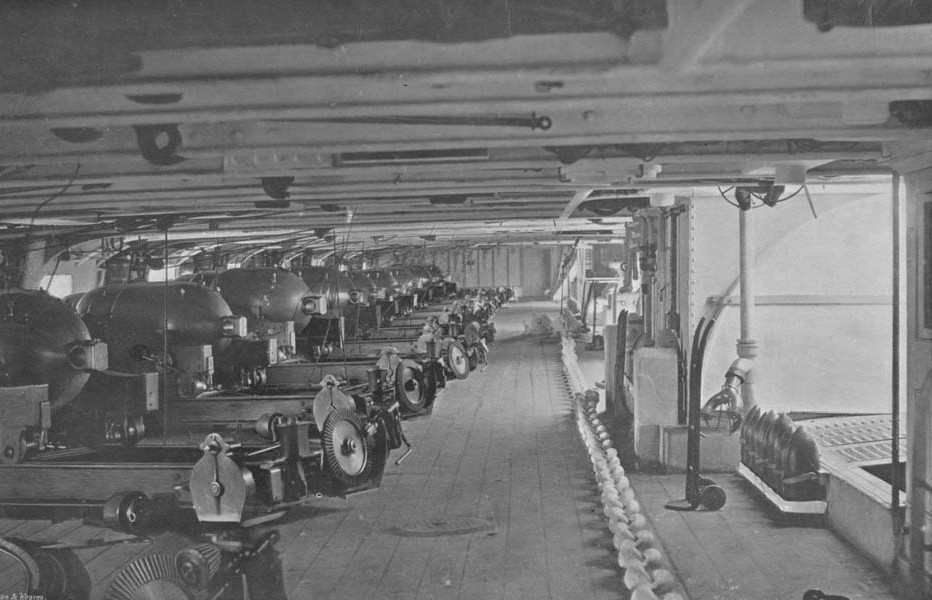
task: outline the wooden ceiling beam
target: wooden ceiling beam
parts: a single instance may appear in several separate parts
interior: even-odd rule
[[[738,94],[666,95],[604,100],[591,98],[555,103],[513,104],[498,102],[470,105],[388,107],[355,115],[315,114],[303,108],[255,114],[247,120],[248,108],[237,111],[235,122],[223,114],[212,114],[210,123],[199,123],[188,115],[154,113],[135,116],[125,122],[57,123],[53,120],[22,124],[0,121],[0,133],[7,141],[0,149],[0,162],[37,161],[43,157],[72,161],[83,154],[139,153],[139,139],[131,126],[155,122],[176,124],[182,142],[172,155],[182,159],[237,146],[256,149],[301,147],[321,153],[359,151],[593,144],[610,144],[714,140],[813,138],[828,140],[890,141],[922,136],[891,117],[888,105],[891,100],[928,100],[928,88],[891,90],[847,90],[825,97],[811,90],[780,94],[743,92]],[[77,128],[92,128],[97,138],[75,144],[59,137],[52,130]],[[514,125],[481,125],[499,118],[513,119]],[[538,119],[548,118],[550,127],[532,127],[534,113]],[[417,124],[407,120],[433,119]]]

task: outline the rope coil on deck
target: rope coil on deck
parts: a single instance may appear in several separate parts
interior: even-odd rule
[[[565,334],[562,339],[562,359],[565,375],[575,406],[577,426],[581,437],[589,453],[609,530],[613,535],[613,544],[617,552],[619,565],[624,571],[624,585],[631,593],[631,600],[684,600],[675,590],[677,583],[672,572],[665,567],[666,562],[630,485],[606,427],[597,414],[598,392],[587,388],[577,360],[574,340]]]

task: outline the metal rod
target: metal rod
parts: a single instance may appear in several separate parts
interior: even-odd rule
[[[282,447],[280,443],[277,443],[272,445],[246,454],[247,457],[253,457]]]
[[[533,112],[529,115],[519,114],[454,115],[403,115],[363,116],[280,119],[273,119],[274,121],[290,123],[333,123],[403,125],[466,126],[484,126],[528,128],[532,130],[549,130],[552,125],[551,117]]]
[[[740,336],[742,340],[752,339],[754,321],[754,304],[752,295],[753,289],[753,258],[751,254],[752,221],[749,210],[741,210],[739,225],[739,253],[740,303]]]
[[[739,212],[739,271],[740,293],[740,336],[736,343],[738,357],[754,360],[758,353],[758,346],[754,336],[754,328],[756,324],[754,295],[755,289],[753,276],[754,258],[752,246],[754,237],[753,222],[750,208],[741,208]],[[743,409],[746,415],[756,404],[753,391],[754,369],[750,369],[742,387]]]
[[[565,299],[566,282],[568,278],[567,267],[567,262],[568,255],[563,255],[561,251],[561,267],[560,271],[561,275],[560,286],[560,304],[559,317],[563,323],[563,315]],[[509,264],[510,262],[510,255],[509,257]]]
[[[414,451],[414,447],[408,446],[405,452],[395,461],[395,465],[401,465],[404,460]]]
[[[655,303],[654,301],[656,289],[655,283],[656,269],[642,269],[640,273],[641,277],[642,314],[644,327],[643,331],[644,339],[648,345],[653,345],[655,331],[654,324]],[[658,241],[653,234],[652,222],[645,216],[642,220],[642,245],[641,252],[648,255],[647,259],[650,263],[650,246]]]
[[[909,565],[910,587],[908,597],[912,600],[924,600],[927,580],[926,567],[926,502],[928,490],[923,488],[926,483],[927,449],[927,433],[926,428],[929,417],[929,392],[932,370],[919,389],[915,390],[913,397],[914,410],[909,422],[911,429],[910,455],[908,459],[911,486],[909,504]]]
[[[168,245],[169,241],[168,236],[168,225],[164,230],[163,257],[163,272],[164,276],[163,289],[163,355],[162,360],[163,364],[162,375],[163,388],[162,393],[162,414],[163,418],[162,429],[162,440],[163,444],[167,444],[168,414],[168,360],[169,355],[168,332],[168,295],[169,291],[168,282],[168,270],[169,252]]]
[[[670,272],[669,276],[670,286],[670,311],[674,313],[678,313],[678,305],[679,301],[678,290],[678,270],[679,266],[678,259],[678,220],[679,212],[675,208],[668,213],[670,221],[670,238],[668,241],[668,246],[670,254]]]
[[[898,516],[900,503],[899,474],[899,465],[900,457],[899,448],[900,426],[899,414],[900,410],[900,261],[900,197],[899,193],[900,177],[898,173],[894,172],[892,178],[892,240],[892,270],[893,274],[892,305],[892,379],[891,383],[892,429],[891,456],[892,460],[891,479],[891,509],[894,514],[895,538],[898,538],[900,525]]]
[[[817,219],[818,217],[810,192],[807,185],[803,185],[803,189],[805,193],[809,206],[809,207],[814,219]]]
[[[594,345],[596,336],[597,314],[597,297],[596,292],[595,283],[590,283],[590,293],[592,304],[592,342]]]

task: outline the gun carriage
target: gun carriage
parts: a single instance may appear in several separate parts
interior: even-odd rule
[[[316,385],[268,395],[240,386],[219,386],[213,379],[213,359],[243,341],[245,319],[235,316],[217,292],[190,282],[109,286],[89,292],[77,303],[83,319],[67,304],[42,292],[9,290],[0,294],[0,504],[5,515],[59,519],[73,516],[137,536],[172,530],[184,547],[170,553],[150,553],[126,565],[110,582],[109,597],[134,597],[143,592],[190,598],[209,591],[211,597],[240,597],[256,584],[239,576],[259,564],[273,563],[274,532],[259,532],[293,508],[325,496],[345,496],[378,487],[390,451],[406,444],[394,395],[383,391],[381,369],[370,360],[364,382],[347,386],[320,367],[315,373]],[[27,592],[51,597],[86,597],[86,576],[73,554],[21,540],[4,540],[3,552],[24,566]]]

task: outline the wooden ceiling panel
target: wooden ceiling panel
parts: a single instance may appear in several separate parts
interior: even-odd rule
[[[884,25],[866,28],[836,0],[817,19],[794,3],[763,3],[750,0],[599,2],[568,0],[510,3],[519,19],[510,27],[484,13],[437,16],[437,2],[272,3],[260,10],[245,0],[224,0],[222,12],[210,13],[220,0],[172,3],[177,14],[132,0],[114,8],[90,3],[16,3],[0,11],[0,241],[53,235],[83,242],[90,237],[154,236],[155,219],[173,217],[170,234],[190,243],[235,239],[237,244],[324,244],[330,235],[356,246],[395,243],[487,243],[497,237],[538,241],[562,239],[570,234],[615,235],[632,214],[587,208],[587,199],[664,193],[686,198],[723,186],[768,183],[781,168],[803,170],[812,186],[829,181],[834,189],[869,193],[891,147],[926,149],[932,117],[927,65],[932,63],[932,25],[904,14],[888,15]]]

